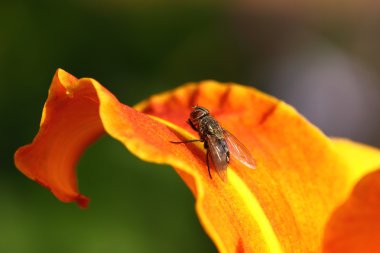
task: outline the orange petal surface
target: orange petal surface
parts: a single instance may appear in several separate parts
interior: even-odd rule
[[[334,211],[328,222],[325,230],[324,247],[324,252],[329,253],[338,253],[343,252],[347,253],[362,252],[380,252],[380,181],[380,165],[376,162],[379,151],[373,148],[364,145],[351,143],[348,140],[335,140],[337,146],[351,167],[353,182],[358,176],[358,172],[365,167],[370,168],[377,168],[377,170],[366,175],[356,183],[348,199]]]
[[[338,253],[343,252],[347,253],[364,252],[380,252],[380,244],[379,246],[380,237],[380,170],[371,173],[359,181],[348,200],[334,212],[328,224],[327,223],[324,245],[324,252],[329,253]]]
[[[222,84],[211,81],[186,85],[173,91],[154,96],[133,108],[123,105],[107,90],[91,78],[76,79],[62,70],[58,70],[53,80],[42,118],[40,131],[32,143],[19,149],[15,156],[16,165],[24,174],[46,186],[62,201],[76,201],[84,207],[88,200],[79,193],[76,184],[75,165],[85,147],[105,132],[121,142],[135,155],[147,161],[172,165],[193,192],[197,200],[196,209],[202,225],[221,252],[321,252],[325,225],[336,207],[348,197],[353,186],[363,175],[375,169],[380,162],[380,154],[374,150],[369,162],[360,163],[360,159],[366,159],[366,151],[349,142],[339,145],[339,141],[333,142],[286,104],[256,90],[234,84]],[[235,135],[250,151],[257,161],[257,170],[234,166],[228,169],[228,182],[224,183],[217,177],[209,178],[205,161],[205,151],[202,144],[173,144],[169,142],[196,138],[196,134],[186,123],[192,105],[199,105],[208,108],[222,126]],[[351,152],[351,146],[363,150],[354,167],[345,154]]]

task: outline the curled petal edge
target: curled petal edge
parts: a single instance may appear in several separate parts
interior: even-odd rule
[[[210,182],[204,160],[205,153],[201,144],[173,146],[169,141],[196,138],[181,125],[183,119],[178,117],[174,124],[156,114],[146,115],[120,103],[112,94],[96,81],[90,78],[77,79],[59,68],[56,73],[49,91],[49,96],[44,108],[39,132],[32,143],[18,149],[15,155],[16,166],[28,177],[49,188],[56,197],[64,202],[77,202],[79,206],[86,207],[89,199],[78,192],[75,169],[78,160],[85,148],[106,132],[121,142],[138,157],[147,161],[172,165],[197,197],[196,208],[202,224],[221,252],[226,252],[247,250],[285,252],[294,249],[284,231],[277,225],[275,220],[268,220],[268,213],[272,209],[262,204],[271,199],[266,196],[245,187],[252,186],[240,180],[245,177],[244,172],[231,170],[231,176],[235,189],[230,188],[217,179]],[[206,199],[205,184],[211,197],[223,196],[234,200],[233,205],[242,206],[255,209],[247,211],[248,217],[243,213],[238,213],[246,222],[247,227],[258,227],[259,230],[243,231],[238,219],[231,218],[230,230],[221,231],[220,227],[226,222],[226,217],[212,217],[211,213],[230,206],[204,206],[209,203],[210,197]],[[342,175],[350,182],[345,184],[346,193],[338,196],[334,201],[338,204],[348,193],[349,185],[353,185],[360,177],[374,169],[380,158],[377,150],[369,162],[360,165],[360,170],[350,171],[348,175]],[[286,105],[277,102],[272,98],[259,95],[259,99],[271,101],[268,113],[261,113],[265,117],[257,118],[257,122],[266,122],[259,130],[272,127],[269,117],[280,108],[288,111],[289,115],[298,115],[295,111]],[[344,155],[335,162],[343,168],[350,167],[344,160],[345,154],[349,153],[351,144],[341,145],[341,141],[336,145],[326,139],[312,127],[312,133],[323,141],[321,147],[333,148]],[[135,107],[144,112],[151,103],[146,101]],[[299,249],[318,249],[318,242],[310,246],[300,244]],[[249,203],[256,203],[253,208],[246,200],[240,201],[241,196],[249,197]],[[170,93],[156,97],[159,101],[167,99]],[[304,119],[299,119],[296,124],[305,124]],[[262,107],[254,108],[258,111],[265,109],[265,102]],[[236,91],[244,93],[242,88],[236,87]],[[265,158],[265,154],[258,153],[259,158]],[[207,213],[204,209],[208,207],[211,211]],[[255,144],[265,145],[259,141]],[[259,245],[263,240],[265,245]],[[240,110],[236,104],[236,110]],[[234,199],[237,195],[240,199]],[[256,217],[250,217],[253,213]]]

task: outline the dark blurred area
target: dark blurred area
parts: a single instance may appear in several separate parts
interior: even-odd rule
[[[93,199],[88,209],[80,210],[73,204],[64,204],[55,199],[52,194],[17,171],[13,163],[13,152],[20,146],[30,142],[38,130],[41,113],[50,83],[56,69],[60,67],[78,77],[93,77],[114,93],[124,103],[132,105],[156,93],[171,89],[185,82],[212,79],[235,82],[253,86],[280,98],[292,105],[328,135],[345,137],[380,147],[379,125],[380,93],[379,75],[380,63],[380,5],[373,1],[316,1],[312,2],[242,1],[160,1],[82,0],[77,1],[15,0],[0,2],[0,104],[2,120],[0,195],[0,252],[143,252],[216,252],[215,248],[202,229],[195,213],[193,196],[181,180],[171,168],[142,162],[129,153],[121,144],[106,136],[88,149],[77,166],[81,192]]]

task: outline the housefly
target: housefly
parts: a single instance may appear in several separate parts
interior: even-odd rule
[[[227,181],[227,167],[231,160],[235,160],[240,163],[249,168],[255,168],[255,162],[248,150],[238,139],[226,130],[222,128],[218,122],[212,117],[206,108],[198,106],[194,106],[189,118],[187,122],[194,130],[198,132],[200,138],[193,140],[186,140],[178,142],[171,142],[174,143],[187,143],[199,141],[204,143],[204,147],[206,150],[206,162],[210,178],[212,178],[210,170],[209,156],[210,156],[217,173],[223,181]]]

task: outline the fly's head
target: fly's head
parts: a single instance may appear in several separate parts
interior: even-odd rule
[[[204,117],[209,115],[209,111],[206,108],[198,106],[194,106],[193,109],[193,110],[190,114],[189,120],[194,127],[198,130],[199,128],[199,121]]]

